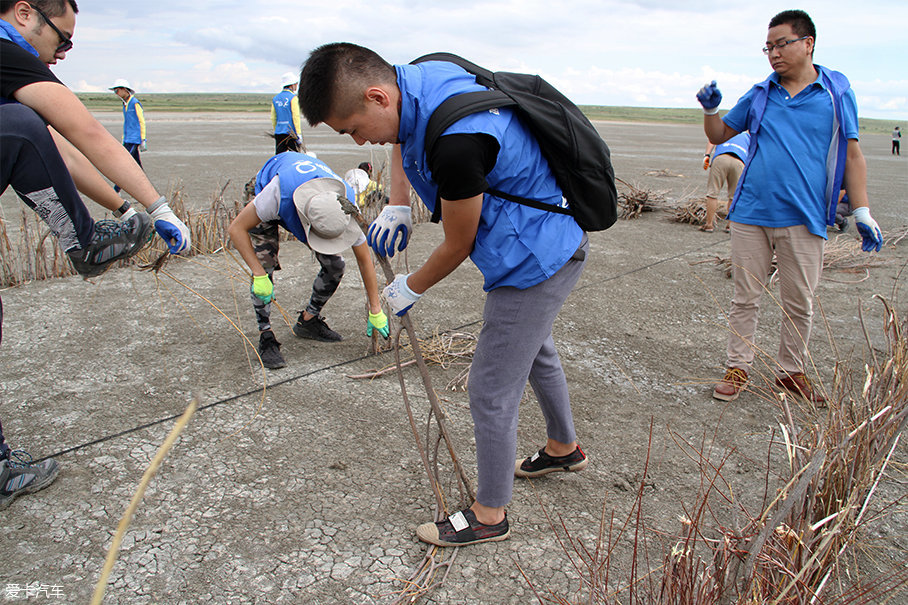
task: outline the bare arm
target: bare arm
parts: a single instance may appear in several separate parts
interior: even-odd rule
[[[409,194],[410,188],[410,184],[403,169],[402,155],[400,145],[394,145],[391,156],[391,171],[389,201],[389,205],[410,205],[410,199]]]
[[[422,293],[456,269],[469,255],[473,248],[479,223],[483,200],[483,193],[473,197],[457,201],[441,200],[443,217],[444,240],[433,252],[422,267],[409,276],[408,285],[415,293]]]
[[[709,142],[715,145],[723,143],[732,137],[738,134],[738,132],[729,127],[716,113],[712,115],[704,115],[704,130]]]
[[[852,208],[856,208],[864,206],[869,206],[869,200],[866,187],[867,179],[867,172],[866,161],[861,149],[858,141],[854,139],[849,139],[847,143],[846,162],[844,176],[844,186],[850,200]]]
[[[83,154],[52,128],[48,129],[71,175],[76,186],[79,191],[110,211],[117,211],[125,202],[103,178]]]
[[[252,272],[252,276],[262,276],[268,274],[256,256],[249,232],[261,222],[257,214],[253,203],[248,203],[235,218],[228,227],[228,234],[235,247]]]
[[[379,296],[377,280],[369,246],[364,241],[362,244],[352,247],[366,292],[369,308],[371,313],[376,314],[381,311],[381,304]]]
[[[145,207],[151,206],[160,196],[141,169],[126,150],[91,114],[76,96],[62,84],[44,81],[30,84],[19,89],[14,95],[17,101],[33,109],[40,115],[60,134],[76,147],[102,174],[125,190]]]

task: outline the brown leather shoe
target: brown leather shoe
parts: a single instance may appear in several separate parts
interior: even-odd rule
[[[825,397],[814,389],[806,375],[801,372],[790,374],[783,377],[777,377],[776,381],[776,385],[784,389],[794,395],[799,396],[813,403],[822,404],[826,402]]]
[[[748,375],[746,371],[740,368],[736,368],[732,367],[727,369],[726,373],[722,380],[715,386],[713,393],[715,399],[726,401],[732,401],[736,399],[745,388],[748,379]]]

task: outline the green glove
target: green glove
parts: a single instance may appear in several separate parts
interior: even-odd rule
[[[383,311],[379,311],[377,314],[369,313],[367,324],[367,336],[371,338],[374,329],[378,331],[385,339],[389,338],[389,330],[387,317]]]
[[[260,299],[266,304],[270,303],[274,299],[273,290],[273,284],[269,276],[267,275],[253,276],[251,290],[252,294]]]

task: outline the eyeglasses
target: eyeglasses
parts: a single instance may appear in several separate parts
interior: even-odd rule
[[[807,35],[800,38],[789,40],[783,41],[779,43],[775,44],[767,44],[767,46],[762,49],[762,52],[767,55],[769,54],[776,48],[782,49],[791,44],[800,41],[804,40],[812,36]]]
[[[29,6],[37,12],[43,19],[56,33],[59,37],[60,43],[56,49],[54,54],[70,51],[73,47],[73,43],[70,37],[63,33],[49,18],[43,11],[36,6],[29,3]]]

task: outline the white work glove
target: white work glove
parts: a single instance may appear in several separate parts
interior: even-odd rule
[[[412,291],[407,284],[408,275],[398,274],[392,282],[383,289],[382,294],[394,314],[399,317],[407,313],[410,308],[423,296]]]
[[[868,207],[864,206],[853,209],[853,215],[857,228],[863,240],[862,245],[862,249],[867,252],[878,251],[881,249],[883,242],[881,231],[876,221],[872,218]]]
[[[163,196],[146,209],[153,221],[156,231],[168,246],[171,254],[178,254],[189,249],[191,242],[190,232],[186,226],[173,212],[167,203]]]
[[[379,256],[393,257],[395,244],[399,234],[400,240],[396,250],[401,251],[406,248],[412,228],[411,215],[411,210],[409,206],[387,205],[369,227],[367,234],[367,242]]]

